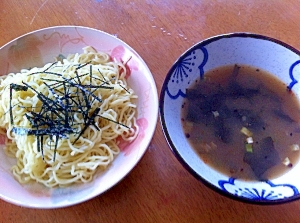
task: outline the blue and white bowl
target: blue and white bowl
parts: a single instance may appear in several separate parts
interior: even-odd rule
[[[166,77],[160,95],[160,108],[161,122],[164,133],[171,149],[177,158],[182,164],[191,174],[214,190],[235,199],[252,203],[265,204],[276,204],[294,200],[300,197],[300,164],[297,164],[292,170],[281,176],[273,180],[263,181],[245,181],[232,178],[214,170],[203,162],[191,147],[186,138],[182,128],[180,119],[181,108],[186,91],[185,89],[199,77],[205,75],[205,72],[214,68],[226,65],[239,64],[248,65],[259,68],[275,75],[294,91],[300,101],[300,84],[297,83],[300,78],[300,52],[294,48],[278,40],[260,35],[245,33],[236,33],[217,36],[210,38],[196,44],[186,51],[173,65]]]

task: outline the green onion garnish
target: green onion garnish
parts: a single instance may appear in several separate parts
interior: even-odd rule
[[[245,145],[246,151],[246,152],[253,153],[253,145],[251,144],[246,143]]]

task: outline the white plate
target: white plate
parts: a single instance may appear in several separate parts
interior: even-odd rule
[[[125,61],[131,58],[128,64],[132,72],[128,78],[128,83],[135,91],[139,98],[138,103],[138,124],[140,128],[140,132],[136,140],[122,150],[121,154],[118,155],[108,170],[103,173],[96,175],[95,179],[90,183],[71,186],[67,188],[60,188],[50,189],[37,183],[22,185],[15,180],[10,170],[11,166],[15,163],[15,160],[9,158],[5,155],[3,150],[0,150],[0,198],[6,201],[17,205],[34,208],[56,208],[68,206],[80,203],[101,194],[116,184],[128,174],[135,166],[139,161],[145,152],[151,140],[156,126],[158,113],[155,108],[158,108],[158,99],[156,86],[151,73],[143,59],[128,45],[116,37],[101,31],[85,27],[65,26],[47,28],[35,31],[22,36],[8,43],[0,48],[0,74],[4,75],[10,72],[16,72],[23,68],[27,68],[35,66],[43,66],[45,63],[54,61],[54,57],[60,54],[65,56],[71,53],[81,53],[84,46],[93,46],[96,50],[105,52],[111,55],[113,59]],[[3,136],[0,140],[1,147],[3,148]]]

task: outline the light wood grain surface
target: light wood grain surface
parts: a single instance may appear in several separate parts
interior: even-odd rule
[[[211,0],[138,0],[134,1],[110,0],[87,0],[83,1],[67,0],[0,0],[0,46],[27,32],[46,27],[60,25],[77,25],[95,28],[116,35],[135,49],[147,63],[153,74],[159,93],[166,74],[178,56],[194,44],[208,37],[224,33],[235,32],[251,32],[274,37],[300,49],[300,1],[294,0]],[[226,222],[272,223],[283,222],[292,223],[300,222],[300,201],[274,206],[260,206],[242,203],[220,195],[199,182],[182,167],[170,150],[163,135],[160,124],[158,119],[156,131],[150,146],[142,159],[129,175],[117,185],[102,195],[81,204],[65,208],[50,210],[29,209],[13,205],[0,200],[0,222],[101,222],[201,222],[205,223]],[[159,109],[153,108],[154,112]]]

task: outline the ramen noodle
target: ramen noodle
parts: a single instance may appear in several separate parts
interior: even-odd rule
[[[125,78],[127,69],[126,65],[120,62],[112,61],[108,54],[101,52],[97,52],[91,47],[85,47],[82,54],[71,54],[66,58],[60,57],[56,62],[47,64],[40,68],[24,69],[17,73],[13,73],[0,77],[0,133],[7,136],[5,147],[6,154],[17,159],[12,168],[12,172],[16,179],[22,184],[34,181],[41,183],[48,187],[64,187],[72,184],[91,181],[97,170],[104,171],[120,152],[119,144],[123,141],[130,142],[135,139],[138,133],[138,127],[136,123],[137,107],[136,102],[138,97],[128,85]]]

